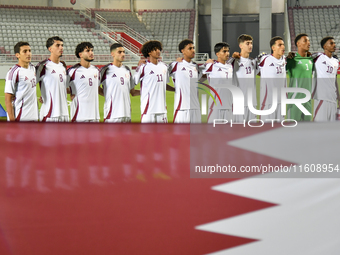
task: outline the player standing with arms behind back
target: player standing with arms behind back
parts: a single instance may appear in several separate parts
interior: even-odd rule
[[[195,57],[195,48],[192,40],[186,39],[179,43],[179,50],[183,55],[183,60],[180,62],[174,62],[169,65],[169,73],[173,80],[175,86],[174,115],[173,123],[201,123],[200,105],[199,103],[197,87],[197,82],[201,75],[200,74],[198,65],[191,60]],[[192,80],[195,78],[196,82]]]
[[[337,100],[340,100],[337,81],[337,71],[339,67],[339,60],[335,57],[332,56],[336,49],[336,45],[333,37],[325,37],[320,42],[321,46],[324,50],[324,53],[318,53],[314,61],[315,68],[316,72],[316,83],[313,92],[312,96],[314,99],[314,121],[334,121],[336,116],[337,108]]]
[[[36,92],[36,78],[35,67],[30,63],[32,54],[30,46],[28,42],[18,42],[14,47],[15,56],[18,58],[18,64],[14,65],[8,72],[6,76],[5,91],[5,102],[7,110],[7,119],[10,121],[38,121],[38,108]]]
[[[138,84],[140,81],[141,93],[141,123],[167,123],[166,93],[167,85],[169,78],[167,65],[163,62],[159,62],[160,55],[162,48],[162,44],[158,41],[148,41],[142,46],[141,51],[143,55],[147,59],[146,63],[138,67],[134,76],[135,83]]]
[[[75,96],[72,101],[70,113],[72,122],[99,122],[100,117],[99,112],[98,87],[99,87],[99,71],[97,67],[90,64],[94,59],[93,45],[89,42],[83,42],[78,44],[75,51],[75,55],[80,59],[80,63],[75,65],[68,69],[68,85],[70,88],[71,98]]]
[[[285,47],[284,42],[282,38],[278,36],[272,38],[270,42],[270,46],[272,51],[272,55],[266,55],[261,58],[259,66],[258,66],[261,78],[260,93],[260,104],[261,110],[267,110],[271,108],[273,104],[273,88],[277,88],[277,107],[273,114],[263,116],[266,118],[269,119],[275,119],[276,121],[280,121],[284,120],[284,116],[281,115],[281,96],[280,92],[282,88],[286,87],[286,67],[285,69],[286,62],[285,55],[284,57]]]
[[[48,39],[46,43],[47,48],[51,54],[49,59],[43,61],[38,64],[36,68],[37,70],[37,81],[40,85],[41,93],[42,105],[40,111],[40,120],[44,122],[46,121],[51,122],[57,122],[61,121],[64,122],[68,122],[69,118],[67,100],[66,73],[66,63],[60,60],[63,53],[63,42],[62,38],[56,36]]]
[[[130,70],[127,66],[123,65],[123,61],[125,60],[125,50],[122,44],[116,43],[111,45],[110,50],[113,58],[113,62],[105,66],[100,70],[101,76],[101,80],[102,88],[100,88],[100,95],[105,96],[104,111],[104,122],[131,122],[131,106],[130,95],[135,96],[140,95],[140,91],[134,89],[135,85],[133,77]]]
[[[304,88],[311,92],[312,88],[313,62],[313,58],[308,56],[310,46],[310,42],[309,38],[307,34],[299,34],[295,39],[295,44],[298,49],[298,51],[293,58],[288,55],[287,60],[287,64],[286,68],[290,79],[289,86],[290,87]],[[297,121],[311,121],[311,115],[305,115],[295,104],[291,104],[287,106],[288,112],[288,119],[293,119]],[[288,99],[298,99],[305,98],[305,93],[288,93]],[[312,108],[311,99],[308,102],[301,104],[306,108],[309,113],[312,113]]]
[[[243,34],[238,37],[238,43],[241,50],[240,54],[240,58],[238,59],[231,58],[229,62],[232,64],[234,72],[233,77],[233,83],[241,89],[245,98],[248,98],[248,88],[251,87],[252,89],[252,100],[253,104],[257,105],[256,98],[256,60],[250,58],[250,54],[253,48],[253,38],[249,35]],[[248,100],[245,100],[244,105],[245,103],[244,115],[235,115],[234,117],[236,122],[248,121],[251,119],[255,119],[255,115],[251,112],[249,110],[248,104]]]

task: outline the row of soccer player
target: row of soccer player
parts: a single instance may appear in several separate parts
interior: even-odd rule
[[[291,79],[291,86],[304,88],[312,92],[312,71],[316,71],[317,83],[313,91],[315,120],[334,120],[336,112],[338,96],[336,81],[336,76],[339,63],[332,55],[335,50],[334,38],[326,37],[321,42],[325,54],[309,55],[309,40],[307,34],[299,34],[294,41],[299,51],[296,55],[290,54],[286,62],[284,54],[285,46],[281,37],[273,37],[270,42],[273,55],[263,55],[254,60],[248,57],[252,51],[253,39],[248,35],[239,35],[238,42],[242,52],[233,54],[233,58],[229,58],[229,45],[225,43],[215,44],[215,53],[218,59],[217,61],[210,60],[201,68],[191,60],[196,56],[193,42],[189,40],[183,40],[179,45],[179,50],[183,55],[183,59],[172,63],[168,66],[159,61],[162,45],[157,41],[150,41],[144,44],[141,51],[147,61],[138,67],[133,78],[129,69],[123,65],[125,51],[121,44],[114,44],[110,47],[114,62],[99,70],[89,63],[94,59],[92,43],[82,43],[77,46],[76,53],[81,62],[66,71],[66,64],[60,61],[63,49],[63,40],[58,37],[48,38],[46,46],[51,53],[50,58],[38,64],[35,77],[35,68],[30,65],[31,53],[28,43],[18,43],[14,49],[20,62],[7,73],[5,91],[9,120],[37,120],[38,112],[35,93],[35,84],[39,82],[41,89],[41,99],[40,119],[44,121],[68,121],[66,93],[71,93],[71,121],[99,121],[98,93],[105,97],[104,116],[106,122],[131,122],[131,110],[129,92],[133,95],[141,95],[141,122],[167,122],[166,96],[166,90],[175,91],[174,123],[194,123],[201,122],[201,117],[197,89],[192,80],[204,80],[207,76],[213,89],[221,99],[220,103],[209,102],[210,107],[208,122],[218,119],[232,119],[238,122],[256,118],[245,101],[245,115],[232,115],[232,99],[230,91],[219,84],[230,84],[240,87],[247,100],[249,86],[253,91],[250,102],[256,102],[256,74],[261,74],[260,97],[260,110],[270,109],[273,104],[273,88],[281,88],[286,86],[286,69]],[[289,105],[289,119],[302,120],[310,120],[310,116],[303,113],[294,105]],[[277,110],[266,118],[281,120],[285,117],[281,114],[280,97],[278,98]],[[288,98],[304,98],[304,93],[289,93]],[[169,75],[174,80],[175,88],[168,85]],[[312,113],[311,101],[303,105]],[[134,86],[140,82],[142,91],[135,90]]]

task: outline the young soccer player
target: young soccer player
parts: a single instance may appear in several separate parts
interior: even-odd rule
[[[99,84],[99,69],[95,66],[90,64],[94,59],[94,46],[89,42],[83,42],[78,44],[75,51],[75,55],[80,59],[80,63],[75,65],[68,69],[68,75],[67,77],[71,95],[72,100],[70,112],[72,122],[99,122],[100,117],[99,112],[98,90]]]
[[[41,91],[41,97],[42,105],[40,111],[40,120],[44,122],[48,121],[57,122],[61,121],[65,122],[69,121],[68,107],[67,102],[66,71],[66,63],[60,60],[63,53],[63,41],[61,37],[56,36],[48,39],[46,43],[46,47],[51,53],[49,59],[43,61],[38,64],[36,68],[37,70],[37,82],[39,82]]]
[[[169,65],[169,73],[172,78],[175,85],[174,115],[174,123],[201,123],[200,105],[199,103],[197,87],[197,82],[201,75],[198,65],[191,60],[195,57],[195,48],[192,40],[186,39],[179,43],[179,50],[183,55],[183,60],[180,62],[174,62]]]
[[[141,51],[143,55],[147,59],[146,63],[138,67],[134,76],[135,85],[140,82],[141,90],[141,123],[167,123],[166,93],[167,85],[169,80],[168,69],[166,64],[157,60],[159,60],[162,48],[162,44],[158,41],[148,41],[142,46]]]
[[[104,110],[104,122],[131,122],[131,106],[130,95],[135,96],[140,95],[140,91],[134,89],[135,83],[129,67],[122,64],[125,59],[125,50],[122,44],[116,43],[110,46],[111,55],[113,58],[113,62],[105,66],[100,70],[101,74],[101,82],[102,86],[100,94],[105,97]]]
[[[282,38],[277,36],[270,39],[270,44],[272,52],[272,55],[265,55],[260,59],[260,63],[258,67],[261,76],[260,97],[260,103],[261,110],[266,110],[271,109],[273,103],[273,99],[274,95],[273,88],[277,89],[276,95],[277,97],[277,108],[272,114],[263,116],[264,119],[275,119],[278,121],[284,120],[284,116],[281,115],[281,88],[286,87],[286,67],[285,69],[286,62],[285,55],[284,57],[285,47],[284,42]]]
[[[7,110],[7,119],[10,121],[38,121],[38,107],[36,93],[36,78],[35,67],[30,63],[32,55],[30,46],[28,42],[18,42],[14,47],[15,56],[18,58],[18,64],[14,65],[8,72],[6,76],[5,91],[5,102]]]
[[[210,63],[206,64],[203,73],[207,75],[209,81],[209,85],[213,87],[219,95],[222,102],[222,106],[215,94],[214,96],[217,103],[216,106],[214,102],[210,97],[208,105],[209,105],[208,123],[212,123],[216,119],[225,119],[229,121],[233,120],[232,107],[232,96],[230,90],[222,87],[226,84],[232,85],[233,69],[232,65],[227,62],[229,58],[230,50],[230,45],[224,42],[219,42],[214,47],[214,51],[217,57],[217,61]]]
[[[233,76],[233,83],[241,89],[245,98],[248,99],[248,88],[251,87],[252,89],[252,99],[253,105],[257,106],[256,97],[256,60],[250,58],[250,54],[253,48],[253,38],[249,35],[243,34],[238,37],[238,43],[241,50],[240,54],[240,58],[237,59],[233,58],[230,59],[229,63],[231,63],[234,71]],[[244,115],[234,115],[235,122],[240,122],[247,121],[251,119],[255,119],[255,115],[249,111],[248,104],[248,100],[245,100],[244,103],[245,104]]]
[[[313,57],[306,55],[309,51],[310,46],[310,42],[309,38],[307,34],[298,34],[295,39],[295,44],[298,49],[298,51],[293,58],[287,57],[287,63],[286,68],[290,79],[289,86],[290,87],[306,88],[310,93],[312,89]],[[291,104],[287,106],[288,112],[288,118],[293,119],[297,121],[311,121],[311,115],[305,115],[295,104]],[[289,93],[287,98],[294,99],[305,98],[305,93]],[[302,105],[306,108],[308,112],[312,113],[312,109],[311,100],[310,100]]]
[[[337,106],[337,101],[339,101],[339,94],[337,82],[337,71],[339,67],[339,60],[331,55],[336,51],[336,45],[334,37],[325,37],[320,42],[321,46],[324,50],[324,53],[320,53],[316,54],[314,61],[314,65],[316,72],[316,83],[312,95],[314,99],[314,121],[334,121],[336,116]]]

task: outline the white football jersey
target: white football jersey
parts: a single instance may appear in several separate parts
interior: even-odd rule
[[[14,65],[8,72],[6,76],[5,93],[11,94],[15,96],[15,101],[13,102],[14,110],[14,115],[17,121],[38,121],[38,107],[36,91],[36,76],[35,67],[29,63],[29,67],[27,69],[18,65]]]
[[[244,97],[244,103],[246,107],[248,104],[248,87],[252,87],[252,101],[254,106],[256,106],[256,60],[253,59],[240,57],[240,59],[235,59],[231,58],[228,62],[229,64],[230,62],[233,67],[234,72],[233,77],[233,83],[241,89],[243,93]]]
[[[266,55],[261,58],[259,66],[258,66],[261,77],[260,94],[260,99],[261,109],[263,105],[272,105],[273,101],[273,88],[276,87],[277,89],[277,102],[281,104],[281,96],[280,89],[286,87],[287,82],[286,75],[286,60],[284,55],[279,59],[278,59],[271,55]]]
[[[71,104],[71,120],[74,121],[100,120],[99,109],[98,89],[99,85],[99,69],[91,64],[89,68],[84,67],[79,64],[77,64],[68,69],[68,86],[70,87],[71,93],[76,95]]]
[[[123,65],[120,67],[115,66],[112,63],[105,66],[100,70],[101,74],[101,83],[103,87],[104,95],[105,99],[104,108],[104,120],[127,117],[127,118],[131,118],[131,111],[130,90],[134,88],[135,85],[133,77],[130,70],[127,66]]]
[[[220,97],[222,102],[222,106],[218,99],[217,95],[211,91],[210,91],[214,97],[215,101],[216,101],[216,105],[211,97],[209,97],[209,105],[208,103],[210,109],[214,108],[215,109],[232,109],[233,99],[230,90],[222,87],[225,84],[232,85],[233,72],[233,68],[231,64],[227,63],[223,64],[217,61],[214,63],[210,63],[206,65],[204,71],[203,69],[203,74],[207,74],[209,85],[213,87],[216,91]]]
[[[184,60],[181,62],[174,62],[169,65],[169,74],[172,78],[175,86],[174,111],[182,110],[195,109],[200,109],[200,106],[198,96],[198,83],[197,85],[198,80],[201,76],[201,73],[197,64],[193,62],[188,62]]]
[[[314,89],[312,95],[313,99],[323,100],[337,103],[336,81],[337,73],[339,66],[339,62],[335,57],[330,58],[326,55],[320,52],[317,57],[313,60],[315,61],[314,67],[316,71],[316,76],[314,79]]]
[[[43,103],[40,110],[40,117],[43,122],[47,118],[53,117],[69,116],[68,112],[66,83],[67,83],[66,71],[66,67],[62,61],[57,64],[48,59],[39,63],[36,68],[37,70],[37,81],[40,85],[42,100],[43,98]]]
[[[169,81],[168,68],[166,64],[162,62],[158,62],[156,65],[148,61],[146,63],[137,68],[134,78],[135,84],[138,84],[140,81],[141,105],[141,114],[154,114],[167,113],[166,104],[166,86]]]

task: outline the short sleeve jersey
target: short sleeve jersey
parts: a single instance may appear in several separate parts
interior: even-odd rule
[[[240,59],[235,59],[231,58],[229,62],[232,64],[234,72],[234,77],[233,79],[235,84],[242,90],[245,100],[245,106],[249,105],[248,104],[248,88],[251,87],[252,89],[252,101],[255,106],[256,104],[256,60],[250,58],[246,58],[240,57]]]
[[[17,121],[38,121],[38,108],[36,90],[36,76],[35,67],[29,63],[29,67],[27,69],[18,65],[14,65],[8,72],[6,76],[5,93],[11,94],[15,96],[14,107],[14,114]]]
[[[279,104],[281,101],[281,97],[279,93],[280,88],[286,87],[286,60],[284,56],[278,59],[271,55],[267,55],[260,58],[260,63],[258,67],[261,74],[260,97],[261,106],[266,105],[271,105],[273,102],[273,88],[277,88],[277,100]]]
[[[200,109],[200,106],[198,96],[198,91],[197,86],[198,88],[197,80],[201,77],[201,73],[197,64],[193,62],[188,62],[184,60],[181,62],[174,62],[169,65],[169,74],[172,78],[175,86],[174,111],[179,110]]]
[[[158,62],[156,65],[148,61],[146,63],[137,68],[134,78],[135,84],[138,84],[140,81],[141,101],[141,114],[156,114],[167,113],[166,104],[166,86],[169,81],[168,68],[166,64],[162,62]]]
[[[289,87],[293,87],[304,88],[311,92],[312,88],[313,65],[313,58],[311,57],[303,57],[297,53],[293,59],[287,59],[287,62],[286,69],[290,79],[289,83]],[[289,93],[287,98],[304,98],[306,94],[302,93]]]
[[[55,63],[48,59],[39,63],[37,66],[37,80],[40,84],[41,94],[43,101],[41,110],[44,118],[50,117],[54,117],[69,116],[68,112],[66,82],[66,69],[63,62]]]
[[[109,119],[125,117],[131,118],[131,111],[130,90],[134,88],[135,84],[130,70],[127,66],[123,65],[120,67],[115,66],[112,63],[105,66],[101,69],[101,83],[103,87],[104,95],[105,99],[104,108],[104,120]]]
[[[232,95],[229,89],[222,87],[226,84],[228,85],[232,85],[233,69],[232,65],[227,63],[223,64],[217,61],[213,62],[215,63],[210,63],[206,65],[204,71],[203,69],[203,74],[207,74],[209,85],[213,87],[221,98],[222,104],[219,101],[217,95],[212,92],[216,103],[216,105],[214,101],[210,96],[208,104],[210,108],[219,109],[232,109],[232,105],[233,101]]]
[[[339,67],[339,62],[336,58],[332,57],[330,58],[326,55],[322,53],[319,53],[314,60],[314,65],[316,73],[316,83],[313,92],[313,99],[324,100],[336,103],[337,99],[336,84],[337,71]]]
[[[91,64],[89,68],[84,67],[78,64],[68,69],[68,84],[72,94],[76,95],[73,100],[77,103],[70,106],[75,107],[77,108],[71,111],[75,113],[71,117],[72,121],[98,120],[100,119],[99,110],[98,90],[99,82],[99,69]]]

